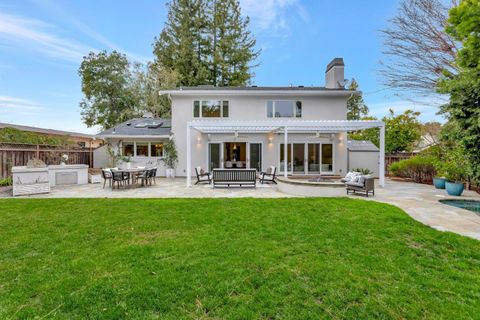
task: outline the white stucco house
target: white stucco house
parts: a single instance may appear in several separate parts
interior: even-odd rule
[[[194,168],[199,166],[209,171],[215,168],[256,168],[259,172],[271,166],[278,168],[279,175],[346,175],[351,158],[356,153],[349,153],[347,147],[347,132],[367,128],[380,127],[380,148],[375,163],[380,181],[380,185],[384,185],[384,124],[380,121],[347,121],[347,99],[356,92],[345,90],[344,63],[342,58],[334,58],[326,68],[324,87],[307,87],[303,86],[273,87],[248,86],[244,87],[213,87],[209,86],[185,87],[162,91],[158,94],[168,95],[172,102],[172,115],[170,120],[146,118],[133,119],[101,133],[97,136],[106,140],[119,153],[132,156],[136,165],[154,165],[159,168],[158,175],[164,175],[164,169],[160,160],[163,155],[163,143],[173,137],[176,143],[179,159],[176,175],[186,177],[186,184],[191,186],[191,177],[195,174]],[[99,151],[95,167],[102,167],[105,161]],[[372,158],[366,157],[367,161],[362,167],[372,167]]]

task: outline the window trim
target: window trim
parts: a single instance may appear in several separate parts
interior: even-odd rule
[[[164,158],[164,154],[165,154],[164,150],[162,150],[162,156],[158,157],[159,156],[152,156],[151,151],[151,147],[152,143],[159,143],[163,144],[166,143],[161,141],[155,140],[157,141],[152,141],[148,140],[150,141],[122,141],[121,143],[120,150],[120,154],[125,157],[124,150],[124,146],[127,144],[132,144],[133,146],[133,153],[132,158],[157,158],[161,159]],[[137,153],[137,142],[140,143],[147,143],[148,151],[148,152],[147,156],[138,156]]]
[[[302,118],[303,116],[303,102],[302,100],[266,100],[265,105],[265,115],[267,119],[289,119]],[[292,117],[276,117],[275,114],[275,108],[276,102],[292,102]],[[272,117],[268,117],[268,103],[271,101],[272,103]],[[296,103],[300,102],[301,104],[301,115],[297,116]]]
[[[210,99],[202,100],[196,99],[192,101],[192,115],[193,119],[203,119],[201,118],[210,119],[218,119],[229,118],[230,116],[230,100],[214,100]],[[220,110],[220,117],[203,117],[202,107],[202,103],[206,101],[215,101],[219,102]],[[199,101],[199,116],[195,118],[195,102]],[[224,116],[224,102],[228,102],[227,112],[227,116]]]

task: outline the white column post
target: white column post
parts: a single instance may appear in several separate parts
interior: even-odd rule
[[[380,149],[379,158],[380,156],[379,163],[379,185],[382,187],[386,186],[385,185],[385,124],[381,124],[383,125],[380,128]]]
[[[186,176],[186,181],[187,187],[191,187],[191,128],[190,124],[187,124],[187,137],[186,141],[187,147],[186,172],[187,178]]]
[[[286,126],[284,128],[284,177],[287,178],[288,174],[288,150],[288,130]]]

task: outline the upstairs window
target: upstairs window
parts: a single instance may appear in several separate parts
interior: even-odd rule
[[[267,118],[302,118],[302,101],[297,101],[279,100],[277,101],[267,101]]]
[[[193,118],[224,118],[229,117],[229,101],[212,100],[208,100],[203,101],[195,100],[193,107]]]

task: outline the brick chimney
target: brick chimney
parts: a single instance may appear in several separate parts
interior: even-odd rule
[[[325,87],[328,89],[343,89],[345,84],[344,71],[344,63],[343,58],[334,58],[327,66],[325,76]]]

